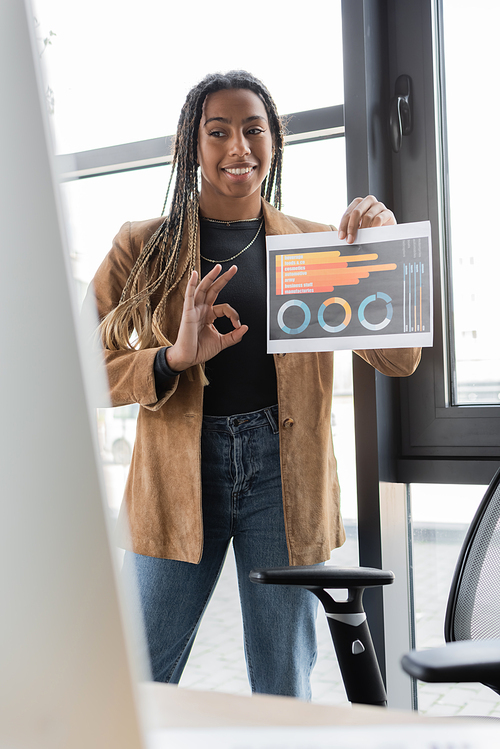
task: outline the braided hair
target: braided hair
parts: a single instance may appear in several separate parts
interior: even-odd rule
[[[204,103],[208,95],[221,90],[236,89],[247,89],[257,94],[265,105],[273,141],[273,150],[269,172],[261,186],[262,197],[281,209],[281,184],[284,130],[274,102],[269,92],[262,82],[246,71],[234,70],[224,74],[209,74],[189,92],[180,114],[173,154],[172,168],[162,213],[164,214],[174,174],[176,178],[169,214],[143,248],[132,269],[123,289],[118,306],[105,317],[101,324],[101,332],[104,346],[110,350],[131,349],[142,349],[158,346],[170,345],[162,331],[162,322],[168,297],[186,273],[190,276],[195,268],[199,203],[197,154],[198,134]],[[188,236],[188,252],[181,268],[179,261],[182,238],[186,229]],[[156,309],[152,310],[151,297],[163,285],[163,292]]]

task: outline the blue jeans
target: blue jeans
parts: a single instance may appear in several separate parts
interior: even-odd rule
[[[255,412],[227,417],[206,416],[203,420],[202,443],[202,484],[204,531],[204,547],[202,559],[199,565],[126,553],[125,568],[132,567],[137,579],[153,677],[157,681],[178,683],[194,641],[200,622],[220,575],[231,538],[236,561],[248,675],[253,692],[311,698],[310,675],[316,659],[316,627],[317,599],[310,591],[286,586],[258,585],[250,583],[249,573],[252,568],[288,565],[281,486],[278,423],[278,410],[276,406]]]

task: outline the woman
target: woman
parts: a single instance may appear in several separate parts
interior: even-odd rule
[[[125,494],[125,512],[129,531],[125,564],[137,577],[154,679],[178,683],[202,616],[217,581],[231,537],[237,564],[248,670],[252,691],[310,698],[310,674],[316,655],[315,629],[316,599],[308,591],[251,585],[247,574],[254,567],[323,563],[345,539],[339,511],[339,490],[331,437],[330,418],[334,360],[330,353],[266,354],[265,235],[332,230],[331,226],[290,218],[280,212],[283,133],[274,102],[261,82],[241,70],[207,77],[188,94],[180,117],[174,156],[177,177],[169,217],[124,225],[94,279],[113,405],[140,403],[136,442]],[[338,235],[353,243],[358,228],[396,223],[392,213],[372,196],[353,201],[342,218]],[[357,352],[386,375],[411,375],[419,360],[419,349]]]

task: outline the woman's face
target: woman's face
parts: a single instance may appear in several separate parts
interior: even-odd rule
[[[263,102],[258,95],[248,89],[232,89],[219,91],[206,96],[198,136],[198,160],[201,170],[200,207],[205,215],[216,217],[214,212],[228,211],[232,214],[241,207],[246,212],[255,204],[258,216],[260,209],[260,187],[268,172],[272,156],[273,142],[266,110]]]

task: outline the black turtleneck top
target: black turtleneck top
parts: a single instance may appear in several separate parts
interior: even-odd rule
[[[205,372],[210,384],[204,388],[204,414],[226,416],[254,411],[277,403],[276,377],[273,356],[266,352],[267,341],[266,334],[266,263],[265,228],[263,224],[257,237],[248,249],[238,256],[234,257],[253,240],[262,219],[227,224],[200,219],[201,273],[202,278],[215,266],[204,257],[221,264],[223,273],[234,264],[238,266],[238,272],[220,293],[216,303],[229,303],[237,312],[241,322],[249,327],[241,342],[224,350],[205,364]],[[158,398],[166,389],[170,377],[176,374],[167,366],[164,347],[158,353],[155,360],[155,379]],[[214,323],[221,333],[229,332],[233,326],[228,318],[220,318]]]

